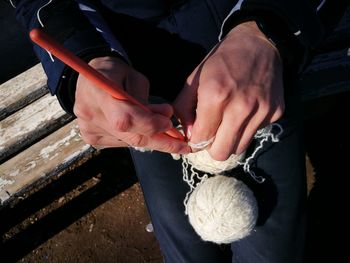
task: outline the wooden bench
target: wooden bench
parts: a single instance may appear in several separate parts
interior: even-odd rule
[[[97,151],[90,146],[84,143],[80,137],[76,121],[62,110],[56,98],[48,93],[46,86],[46,77],[40,64],[4,83],[0,87],[0,201],[0,206],[4,206],[18,196],[53,176],[64,172],[92,157]]]

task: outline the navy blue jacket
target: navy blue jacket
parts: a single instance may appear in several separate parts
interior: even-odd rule
[[[144,20],[156,20],[169,14],[173,8],[177,8],[190,0],[102,0],[98,1],[80,0],[20,0],[16,1],[12,0],[11,4],[16,8],[16,17],[28,31],[34,28],[42,27],[73,52],[87,61],[95,57],[107,55],[118,55],[128,61],[128,56],[116,36],[110,33],[107,26],[99,12],[99,7],[102,5],[118,13],[126,14]],[[215,5],[219,19],[219,23],[222,23],[221,38],[231,28],[245,20],[254,18],[263,24],[267,24],[266,29],[271,32],[264,32],[268,35],[272,32],[272,38],[278,39],[287,37],[291,38],[305,50],[313,49],[318,45],[335,22],[339,18],[344,5],[337,1],[317,0],[312,1],[298,0],[201,0]],[[48,53],[44,50],[35,45],[34,49],[41,62],[48,77],[48,86],[52,94],[56,94],[65,110],[72,113],[72,105],[74,101],[74,95],[75,79],[70,77],[72,71],[58,60],[52,61]]]

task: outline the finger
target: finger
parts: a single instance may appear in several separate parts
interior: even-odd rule
[[[157,134],[151,137],[146,136],[138,134],[125,132],[126,133],[119,133],[117,138],[108,134],[102,129],[96,126],[92,126],[94,127],[90,127],[89,131],[84,130],[82,133],[85,142],[91,145],[96,146],[99,148],[121,147],[132,146],[132,147],[145,148],[165,152],[182,154],[186,154],[190,152],[190,149],[187,143],[177,140],[163,134]]]
[[[186,142],[181,141],[173,138],[169,136],[162,134],[156,134],[150,138],[148,145],[149,148],[163,152],[173,153],[182,154],[187,154],[191,152],[191,149]]]
[[[280,119],[283,115],[285,107],[283,102],[281,105],[277,106],[277,107],[269,117],[271,118],[267,119],[268,122],[271,123],[275,122]]]
[[[253,120],[251,120],[249,124],[245,127],[237,146],[232,149],[233,153],[238,154],[240,154],[246,150],[250,144],[254,137],[257,131],[278,120],[283,114],[283,110],[280,106],[275,110],[271,111],[267,111],[263,109],[259,111],[259,114],[255,115]]]
[[[178,96],[173,104],[174,108],[175,116],[179,118],[184,129],[187,138],[190,139],[191,137],[191,131],[195,118],[195,113],[197,105],[197,88],[195,84],[191,85],[190,85],[186,83],[184,87]]]
[[[237,138],[237,142],[233,148],[232,149],[232,153],[238,155],[242,153],[247,149],[254,137],[257,131],[258,130],[268,125],[267,119],[271,118],[270,117],[270,116],[259,115],[252,119],[242,130],[240,138]]]
[[[251,120],[256,112],[258,107],[252,108],[251,111],[245,111],[236,104],[233,109],[229,109],[224,112],[223,120],[220,125],[217,131],[215,139],[208,151],[211,156],[214,160],[222,161],[227,160],[237,147],[242,136],[245,128]],[[233,111],[236,114],[232,114]]]
[[[118,139],[122,140],[128,145],[135,147],[142,147],[165,152],[178,153],[189,153],[190,151],[188,144],[172,138],[166,135],[159,135],[154,138],[144,135],[133,132],[127,132],[115,131],[111,132],[111,129],[108,129],[109,122],[104,115],[95,118],[94,121],[85,121],[81,119],[78,119],[78,124],[81,129],[83,138],[88,144],[95,145],[106,148],[107,147],[118,147],[126,145],[118,141]],[[167,110],[170,116],[171,111],[165,109],[165,113]],[[172,107],[164,106],[168,109]],[[163,118],[167,117],[161,116]]]
[[[150,149],[158,151],[171,153],[184,154],[190,153],[190,148],[186,143],[163,134],[157,134],[150,137],[138,134],[132,133],[124,133],[119,137],[124,141],[131,147]]]
[[[95,144],[91,144],[94,148],[99,149],[109,148],[113,148],[128,147],[129,145],[125,142],[114,137],[110,136],[100,136],[96,135]]]
[[[172,124],[169,118],[157,113],[148,112],[141,108],[127,102],[121,101],[113,101],[112,103],[108,104],[102,109],[105,116],[106,122],[100,122],[100,126],[107,130],[112,134],[116,135],[121,132],[127,132],[139,134],[147,136],[151,136],[157,133],[164,132],[172,128]]]
[[[208,83],[205,87],[201,87],[201,89],[198,95],[198,100],[196,114],[196,118],[193,126],[192,133],[191,142],[195,144],[205,141],[207,141],[214,137],[221,122],[222,121],[223,111],[227,104],[230,97],[230,93],[228,89],[215,83],[210,84]]]
[[[128,145],[117,138],[113,136],[103,129],[90,122],[87,122],[81,119],[77,120],[81,136],[84,141],[88,144],[92,145],[96,148],[101,148],[101,147],[105,148],[112,147],[124,147]],[[108,138],[108,140],[107,141],[102,138]]]

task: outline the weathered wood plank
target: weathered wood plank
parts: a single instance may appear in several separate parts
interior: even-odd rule
[[[61,173],[69,169],[80,160],[91,158],[96,150],[83,142],[79,134],[76,119],[50,135],[4,163],[0,165],[0,205],[3,205],[11,200],[12,198],[54,175]]]
[[[0,163],[10,156],[26,147],[46,135],[57,129],[69,121],[71,117],[63,111],[56,98],[48,94],[47,94],[21,110],[0,121]]]
[[[39,64],[6,82],[0,85],[0,121],[6,117],[21,108],[42,96],[48,92],[46,86],[46,82],[47,78],[40,64]]]

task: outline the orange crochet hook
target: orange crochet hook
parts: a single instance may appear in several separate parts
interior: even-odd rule
[[[73,53],[60,44],[51,37],[46,33],[39,29],[33,29],[30,33],[30,37],[32,41],[48,51],[67,65],[88,79],[98,87],[102,89],[108,93],[116,99],[125,101],[130,102],[151,113],[151,110],[134,98],[127,93],[122,89],[115,83],[103,75]],[[164,133],[172,137],[180,140],[185,141],[184,136],[174,127]]]

